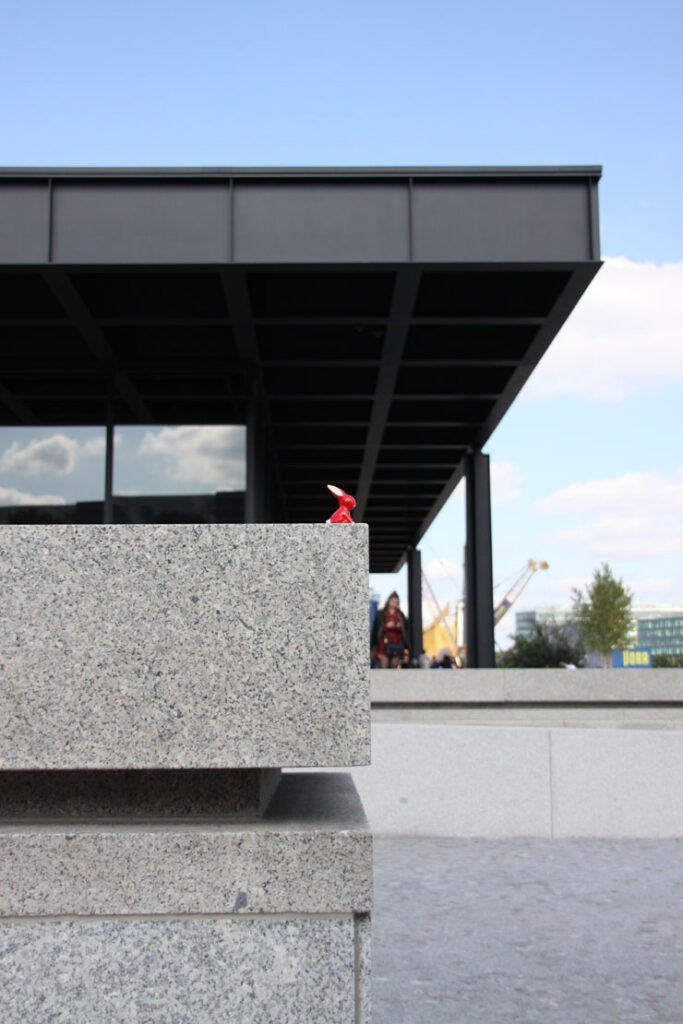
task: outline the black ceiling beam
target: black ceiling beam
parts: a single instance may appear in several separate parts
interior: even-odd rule
[[[303,427],[315,429],[319,429],[331,427],[340,428],[354,427],[355,428],[367,428],[368,423],[367,419],[359,420],[336,420],[292,419],[293,420],[272,418],[273,426],[280,426],[284,428],[295,427]]]
[[[88,360],[87,362],[63,359],[59,361],[41,360],[40,367],[44,374],[52,379],[58,379],[62,377],[68,380],[78,377],[97,377],[102,378],[106,377],[101,363]],[[34,356],[26,359],[16,360],[3,360],[2,367],[4,375],[15,376],[28,375],[35,378],[36,360]]]
[[[280,452],[311,451],[319,450],[324,451],[351,450],[364,450],[364,444],[360,443],[325,443],[312,440],[310,444],[281,443],[279,447]]]
[[[323,443],[312,440],[310,444],[284,443],[279,446],[281,452],[289,452],[319,450],[329,451],[344,450],[362,450],[365,446],[360,443]],[[426,451],[447,450],[451,451],[455,448],[466,448],[465,444],[443,443],[425,444],[411,442],[409,446],[411,450],[422,450]],[[382,446],[382,451],[404,451],[407,445],[397,444],[389,444],[385,442]]]
[[[493,410],[479,426],[472,445],[472,451],[481,451],[497,426],[584,292],[602,265],[600,261],[574,265],[567,282],[553,305],[550,315],[542,321],[542,325],[516,370],[499,396]],[[461,459],[439,496],[413,536],[411,546],[417,545],[464,476],[465,460]],[[402,555],[393,570],[398,571],[402,566],[406,556]]]
[[[102,327],[134,327],[142,329],[150,327],[230,327],[230,316],[145,316],[142,320],[137,316],[97,316],[97,323]],[[478,316],[414,316],[411,323],[415,327],[540,327],[544,322],[542,316],[498,316],[482,315]],[[387,316],[297,316],[263,316],[254,318],[254,325],[260,327],[357,327],[359,323],[364,327],[386,327]],[[0,316],[0,327],[61,327],[70,322],[63,316]]]
[[[168,377],[181,376],[184,380],[189,375],[204,377],[241,371],[243,367],[235,361],[204,360],[199,368],[196,359],[184,361],[173,359],[162,362],[126,360],[122,359],[117,362],[125,374],[139,374],[152,376],[156,379]],[[93,376],[93,361],[63,360],[57,361],[41,360],[40,367],[46,376],[55,377]],[[35,376],[36,361],[34,357],[17,360],[7,360],[2,363],[3,373],[14,375],[28,374]],[[95,366],[102,373],[102,364],[98,362]]]
[[[39,425],[40,421],[26,405],[21,400],[13,395],[4,385],[0,384],[0,403],[6,407],[20,422],[19,425]]]
[[[423,393],[412,392],[414,393],[396,394],[392,395],[392,400],[398,402],[418,401],[422,402],[439,401],[497,401],[500,397],[500,392],[473,392],[469,393],[453,392],[445,392]],[[396,425],[393,420],[391,425]]]
[[[239,357],[248,368],[256,400],[262,405],[264,424],[274,471],[274,476],[283,511],[287,509],[286,499],[276,454],[274,431],[263,374],[245,272],[233,267],[219,271],[219,278],[232,324],[234,343]]]
[[[125,373],[117,368],[116,357],[97,322],[92,317],[84,302],[65,271],[52,267],[43,269],[43,277],[46,283],[69,317],[72,324],[77,330],[112,382],[114,388],[123,399],[140,422],[151,424],[157,421]]]
[[[421,274],[418,268],[411,266],[397,270],[387,327],[383,343],[382,359],[378,375],[364,454],[362,460],[356,497],[357,504],[356,515],[359,520],[363,519],[382,439],[387,422],[403,352],[417,295]]]
[[[479,428],[473,444],[474,450],[481,450],[495,429],[548,348],[550,344],[576,305],[579,299],[602,265],[599,261],[572,266],[566,283],[554,302],[551,311],[542,321],[540,327],[512,375],[500,394],[496,396],[496,404]]]
[[[4,317],[0,316],[0,327],[4,328],[21,327],[37,327],[41,328],[64,327],[69,325],[69,321],[67,317],[19,317]]]
[[[404,451],[408,446],[410,450],[436,451],[443,450],[451,451],[455,449],[466,449],[466,445],[454,443],[443,443],[427,444],[415,443],[411,441],[409,445],[394,444],[385,442],[382,446],[382,451]]]
[[[195,317],[174,316],[170,317],[157,317],[145,315],[143,319],[139,317],[98,317],[98,322],[101,326],[112,327],[133,327],[143,330],[148,327],[186,327],[191,328],[212,326],[219,327],[225,327],[230,326],[230,317],[226,314],[225,316]]]
[[[192,392],[186,391],[181,394],[173,395],[159,393],[143,392],[145,399],[150,402],[159,403],[167,402],[178,403],[194,401],[209,401],[211,402],[220,401],[224,402],[234,400],[235,396],[231,396],[226,383],[226,389],[219,392]]]
[[[276,394],[268,394],[269,402],[275,403],[279,401],[294,402],[318,402],[327,403],[337,401],[371,401],[373,398],[373,393],[369,392],[355,393],[324,393],[314,392],[298,393]],[[324,425],[327,425],[328,421],[324,420]]]
[[[389,428],[395,427],[411,429],[420,428],[436,428],[446,430],[461,428],[476,428],[480,425],[478,421],[456,420],[431,420],[420,419],[412,421],[402,421],[390,420],[387,425]],[[439,446],[448,448],[455,447],[452,443]],[[419,444],[411,447],[419,447]],[[389,447],[387,444],[382,447]]]
[[[276,369],[285,368],[290,370],[302,368],[330,369],[347,368],[367,368],[380,365],[380,360],[375,358],[369,359],[358,358],[354,359],[332,358],[299,358],[295,357],[291,359],[262,359],[262,364],[265,369]]]
[[[265,369],[273,369],[284,368],[288,369],[311,368],[320,369],[361,368],[378,367],[382,362],[378,359],[296,358],[288,360],[279,359],[263,360],[262,364]],[[427,369],[449,367],[457,368],[480,367],[484,368],[517,366],[520,360],[511,358],[445,358],[423,359],[402,359],[402,368],[418,367]]]
[[[385,326],[391,316],[370,316],[366,315],[307,316],[298,313],[286,316],[268,317],[254,317],[254,324],[259,327],[298,326],[307,327],[345,326],[356,327],[360,325],[364,327]],[[544,322],[543,317],[514,315],[497,315],[488,313],[479,315],[455,315],[411,316],[411,326],[539,326]]]

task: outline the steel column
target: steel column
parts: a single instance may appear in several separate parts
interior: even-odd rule
[[[417,662],[423,646],[422,639],[423,628],[422,621],[421,557],[421,551],[413,546],[408,553],[408,594],[409,616],[409,645],[411,662]]]
[[[112,524],[114,520],[113,515],[113,470],[114,448],[114,402],[111,391],[107,403],[106,439],[105,446],[105,470],[104,493],[103,520],[104,524]]]
[[[266,482],[265,461],[266,457],[265,440],[265,433],[262,404],[257,397],[255,383],[252,379],[252,395],[247,406],[246,470],[245,520],[248,523],[263,523],[266,518]]]
[[[480,451],[467,454],[465,461],[466,493],[466,619],[467,666],[479,668],[495,667],[494,640],[491,524],[489,457]]]

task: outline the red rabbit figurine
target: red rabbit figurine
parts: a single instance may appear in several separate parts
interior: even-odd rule
[[[340,488],[334,485],[328,484],[327,489],[338,498],[339,507],[327,521],[328,523],[341,524],[351,524],[354,522],[349,513],[355,508],[356,504],[355,498],[347,494]]]

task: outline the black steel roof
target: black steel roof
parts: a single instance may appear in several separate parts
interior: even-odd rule
[[[356,518],[370,523],[372,571],[393,571],[427,528],[463,474],[464,453],[483,446],[600,265],[597,214],[598,167],[560,168],[245,169],[8,169],[0,172],[0,424],[101,424],[112,388],[117,423],[245,423],[248,398],[261,395],[286,521],[319,521],[333,510],[325,483],[336,483],[358,498]]]

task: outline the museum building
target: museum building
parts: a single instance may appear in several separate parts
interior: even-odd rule
[[[0,430],[29,431],[49,427],[102,428],[102,492],[98,499],[59,505],[4,504],[2,522],[321,522],[334,510],[324,484],[334,483],[357,498],[355,518],[369,525],[371,572],[392,572],[408,564],[409,605],[420,609],[420,540],[460,480],[467,480],[466,580],[469,665],[493,665],[490,491],[486,442],[600,267],[597,194],[600,167],[488,168],[122,169],[5,169],[0,172]],[[181,426],[237,426],[244,430],[244,485],[192,495],[115,494],[116,431]],[[412,645],[421,637],[420,614],[412,616]]]

